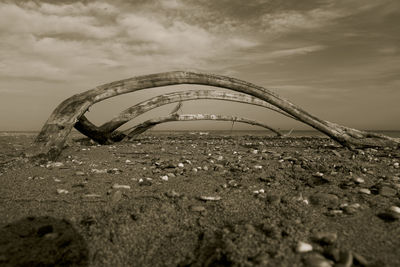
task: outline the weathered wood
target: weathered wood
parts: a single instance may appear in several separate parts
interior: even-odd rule
[[[205,114],[180,114],[174,113],[167,116],[157,118],[148,120],[140,124],[133,127],[129,131],[125,138],[131,139],[140,134],[150,129],[159,124],[168,122],[179,121],[198,121],[207,120],[224,121],[239,122],[262,127],[269,130],[276,134],[276,136],[282,136],[282,134],[277,130],[264,123],[263,123],[245,118],[240,117],[223,115]]]
[[[172,103],[185,101],[205,99],[219,100],[243,103],[249,104],[266,108],[282,114],[288,117],[293,118],[292,116],[264,101],[248,95],[238,93],[209,90],[187,90],[189,91],[175,92],[157,96],[137,104],[123,111],[111,120],[98,127],[91,123],[84,115],[80,117],[78,121],[75,125],[76,129],[93,140],[101,144],[108,144],[113,142],[113,140],[117,140],[118,132],[113,132],[118,128],[124,124],[144,113],[155,108]]]
[[[61,153],[67,137],[73,127],[77,121],[86,111],[90,106],[100,101],[119,95],[144,89],[171,85],[184,84],[197,84],[224,88],[251,95],[267,102],[273,105],[308,125],[320,131],[341,144],[350,148],[356,148],[381,146],[399,146],[400,140],[384,136],[378,136],[369,134],[365,132],[334,124],[318,118],[301,109],[287,100],[280,97],[272,91],[250,83],[229,77],[216,75],[182,71],[170,72],[139,76],[99,86],[95,88],[73,96],[62,102],[52,113],[37,137],[34,145],[27,153],[28,156],[39,156],[54,160]]]

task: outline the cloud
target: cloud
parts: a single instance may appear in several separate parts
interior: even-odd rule
[[[238,36],[234,37],[212,32],[198,25],[191,24],[181,19],[174,18],[163,12],[154,13],[155,10],[131,9],[102,2],[92,2],[85,4],[78,2],[58,5],[49,3],[24,2],[20,4],[0,3],[0,29],[2,41],[0,47],[3,64],[0,70],[0,76],[6,77],[47,78],[62,80],[75,79],[86,79],[100,73],[111,75],[114,71],[121,75],[150,70],[157,71],[173,69],[190,68],[206,69],[210,66],[209,62],[214,61],[218,56],[225,57],[231,53],[256,46],[257,42]],[[176,9],[185,7],[180,1],[165,0],[158,3],[166,9]],[[222,68],[222,65],[215,64],[214,69]]]

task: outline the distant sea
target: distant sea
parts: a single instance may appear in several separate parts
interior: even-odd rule
[[[224,135],[243,136],[247,135],[260,136],[274,136],[274,134],[268,131],[256,130],[250,130],[252,131],[244,130],[235,130],[231,131],[225,130],[217,130],[219,131],[211,130],[189,130],[181,131],[183,130],[173,131],[163,131],[151,130],[147,132],[156,135],[173,135],[186,134],[201,134],[220,135]],[[297,137],[322,137],[325,135],[320,132],[312,130],[295,130],[291,132],[290,136]],[[0,131],[0,136],[34,136],[38,134],[38,131]],[[400,138],[400,131],[381,131],[367,130],[369,131],[386,135],[391,137],[395,137]],[[76,131],[72,131],[73,136],[80,136],[81,134]],[[281,132],[285,134],[289,132],[289,130],[281,130]]]

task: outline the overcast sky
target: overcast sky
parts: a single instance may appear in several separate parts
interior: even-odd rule
[[[54,108],[67,97],[105,83],[138,75],[175,70],[189,70],[226,75],[248,81],[273,90],[316,116],[355,128],[400,130],[400,0],[381,0],[377,1],[359,0],[174,0],[98,1],[4,1],[0,2],[0,130],[39,130]],[[208,113],[237,115],[263,121],[274,127],[284,129],[307,129],[302,125],[263,109],[246,105],[212,101],[192,101],[183,104],[183,113]],[[97,124],[101,124],[131,105],[161,93],[204,87],[187,85],[146,90],[105,101],[94,105],[87,116]],[[230,123],[197,123],[164,124],[157,129],[179,128],[196,129],[230,129]],[[161,115],[172,109],[173,105],[150,113],[136,121]],[[236,125],[234,129],[247,129],[242,125]]]

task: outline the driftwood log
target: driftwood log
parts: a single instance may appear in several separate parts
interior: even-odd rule
[[[251,95],[265,101],[282,110],[295,118],[323,133],[344,146],[351,148],[398,146],[400,145],[400,140],[382,135],[358,130],[343,126],[323,120],[312,115],[287,100],[280,97],[275,93],[262,87],[240,80],[224,76],[182,71],[170,72],[139,76],[102,85],[82,93],[73,96],[63,101],[53,112],[42,128],[33,145],[27,152],[27,156],[34,157],[43,157],[51,160],[57,158],[63,149],[67,136],[78,120],[88,109],[92,105],[103,100],[119,95],[144,89],[171,85],[184,84],[195,84],[225,88]]]
[[[294,118],[283,111],[260,99],[248,95],[237,93],[206,90],[187,90],[189,91],[175,92],[157,96],[139,103],[123,111],[111,120],[98,127],[89,121],[84,115],[80,117],[78,121],[75,125],[75,128],[83,134],[95,141],[101,144],[109,144],[121,140],[117,129],[126,123],[144,113],[155,108],[172,103],[193,100],[206,99],[221,100],[235,102],[244,103],[267,108],[291,118]]]
[[[241,117],[231,116],[225,115],[203,114],[180,114],[174,113],[167,116],[157,118],[148,120],[133,127],[124,131],[129,133],[126,135],[120,132],[120,133],[114,136],[114,141],[118,141],[124,139],[131,139],[144,132],[150,129],[159,124],[168,122],[181,121],[200,121],[204,120],[223,121],[230,121],[233,123],[239,122],[262,127],[276,134],[277,138],[283,135],[277,130],[264,123],[249,119]]]

